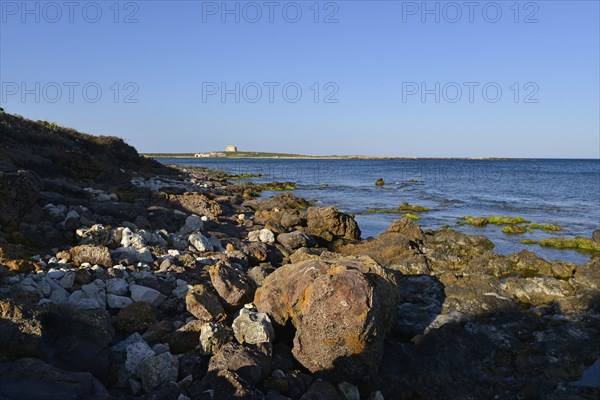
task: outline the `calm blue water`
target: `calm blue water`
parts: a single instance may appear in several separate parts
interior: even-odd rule
[[[161,162],[220,169],[232,173],[261,173],[267,176],[254,181],[292,181],[297,183],[296,196],[317,200],[317,205],[334,205],[342,211],[355,214],[364,238],[382,233],[398,215],[378,214],[365,214],[368,208],[394,208],[402,202],[430,207],[431,212],[421,213],[422,218],[418,223],[425,229],[449,225],[462,232],[486,236],[496,244],[496,252],[506,254],[528,249],[548,260],[558,259],[580,263],[587,261],[590,256],[569,250],[543,249],[536,245],[524,245],[518,242],[522,239],[538,239],[550,236],[581,236],[590,237],[594,229],[600,227],[600,160],[298,160],[276,159],[160,159]],[[491,215],[520,216],[539,224],[557,224],[564,228],[562,232],[547,233],[542,231],[510,236],[502,233],[499,226],[474,227],[456,225],[459,217],[464,215],[479,216]],[[384,188],[376,187],[373,182],[382,177],[386,183]],[[267,197],[273,193],[263,193]]]

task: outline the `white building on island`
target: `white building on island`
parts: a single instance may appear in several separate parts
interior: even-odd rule
[[[238,151],[236,146],[230,145],[226,146],[226,147],[224,152],[216,152],[198,153],[194,154],[194,157],[199,158],[219,158],[226,157],[226,153],[233,153]]]

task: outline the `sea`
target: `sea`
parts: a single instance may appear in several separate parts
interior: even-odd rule
[[[392,209],[404,202],[429,208],[428,212],[419,213],[421,219],[416,222],[425,230],[448,226],[465,233],[485,236],[493,242],[497,253],[505,255],[526,249],[549,261],[560,260],[581,264],[589,261],[590,255],[578,251],[543,248],[535,244],[521,244],[522,239],[539,240],[550,236],[569,237],[580,236],[590,238],[594,230],[600,228],[600,159],[510,159],[506,160],[472,159],[408,159],[379,160],[357,159],[283,159],[159,158],[162,163],[211,168],[234,174],[264,174],[259,178],[251,178],[253,182],[290,181],[297,184],[296,195],[315,202],[316,206],[334,206],[344,212],[354,214],[364,238],[381,234],[399,214],[369,213],[369,208]],[[534,231],[509,236],[501,231],[502,226],[492,225],[478,227],[459,224],[461,216],[489,216],[493,215],[521,217],[539,225],[552,224],[561,226],[564,230],[556,232]],[[376,186],[375,181],[382,178],[385,186]],[[262,192],[264,197],[272,196],[274,192]]]

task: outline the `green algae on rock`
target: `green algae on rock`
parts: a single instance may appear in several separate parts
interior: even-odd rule
[[[379,178],[375,181],[375,185],[378,186],[384,186],[385,184],[385,183],[384,179],[380,178]]]
[[[531,224],[526,227],[530,230],[542,230],[550,232],[553,231],[561,231],[562,227],[552,224],[547,224],[543,225],[537,224]]]
[[[295,183],[291,182],[280,182],[274,181],[272,182],[256,184],[251,182],[241,183],[234,185],[237,189],[236,191],[241,194],[244,199],[249,199],[257,197],[264,191],[291,191],[296,189]]]
[[[420,220],[421,218],[421,217],[415,214],[411,213],[407,213],[403,214],[403,217],[406,218],[413,220]]]
[[[522,234],[526,232],[527,230],[526,226],[520,225],[508,225],[504,227],[503,227],[501,231],[506,234]]]
[[[368,210],[369,213],[378,213],[399,214],[403,214],[409,212],[409,213],[424,212],[430,211],[429,208],[417,205],[412,205],[406,202],[402,202],[398,207],[394,209],[390,209],[370,208]]]
[[[462,223],[469,225],[479,226],[483,226],[488,224],[499,225],[515,225],[523,223],[528,223],[531,222],[521,217],[495,216],[478,217],[466,216],[459,218],[465,222]]]
[[[417,205],[412,205],[406,202],[402,202],[397,208],[399,210],[409,212],[425,212],[430,211],[430,209],[426,207]]]
[[[528,239],[519,241],[523,244],[537,244],[543,247],[548,247],[558,249],[570,249],[585,252],[600,253],[600,246],[596,245],[591,239],[580,237],[568,238],[552,237],[537,241]]]

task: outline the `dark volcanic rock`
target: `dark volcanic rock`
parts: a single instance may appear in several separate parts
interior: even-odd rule
[[[107,312],[103,310],[79,310],[64,306],[51,306],[44,318],[43,344],[40,351],[43,359],[53,365],[66,370],[86,372],[90,372],[99,379],[104,379],[108,374],[110,363],[110,346],[114,337],[114,332]]]
[[[43,330],[42,313],[31,305],[17,300],[13,298],[0,299],[0,356],[5,357],[30,357],[37,356],[39,348],[41,343]]]
[[[342,397],[338,393],[335,387],[330,383],[326,381],[320,380],[316,380],[308,389],[304,395],[299,400],[342,400]]]
[[[115,324],[118,330],[128,333],[141,332],[146,330],[157,322],[156,311],[152,305],[143,301],[135,302],[120,310],[116,317]]]
[[[238,374],[245,380],[255,385],[264,379],[268,374],[270,370],[271,355],[268,349],[255,346],[246,346],[231,342],[226,344],[211,358],[208,369],[210,380],[210,374],[219,371],[226,370],[234,372]]]
[[[31,358],[25,358],[9,363],[0,363],[0,397],[4,400],[59,400],[74,399],[107,400],[112,398],[102,384],[89,373],[81,372],[68,372],[49,365],[40,360]]]
[[[0,214],[0,225],[5,229],[18,230],[20,220],[35,206],[41,187],[41,182],[38,176],[34,172],[26,170],[21,170],[13,172],[4,172],[0,170],[0,203],[2,206],[2,211]],[[0,126],[0,133],[2,128]]]

